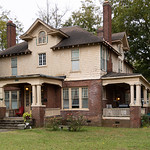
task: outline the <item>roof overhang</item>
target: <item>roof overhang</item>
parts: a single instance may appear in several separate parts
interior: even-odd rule
[[[58,35],[65,38],[68,38],[69,36],[60,30],[58,29],[56,29],[43,22],[43,21],[38,18],[37,20],[36,18],[36,20],[26,32],[22,35],[19,37],[23,40],[27,40],[26,41],[33,39],[32,33],[33,29],[34,31],[38,25],[41,24],[46,27],[49,31],[48,34],[54,35]]]
[[[120,76],[116,76],[118,75],[111,77],[104,77],[100,78],[102,79],[102,85],[105,86],[110,84],[114,84],[125,83],[130,85],[134,85],[139,84],[143,85],[149,89],[150,91],[150,83],[140,74],[132,74],[134,75],[130,75],[122,76],[124,75]]]

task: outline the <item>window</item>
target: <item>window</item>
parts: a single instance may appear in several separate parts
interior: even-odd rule
[[[82,108],[88,108],[88,88],[82,88]]]
[[[69,109],[69,89],[67,88],[65,89],[63,89],[63,109]]]
[[[108,58],[107,59],[108,53],[108,52],[106,48],[107,47],[105,47],[101,45],[101,70],[107,71],[107,60]]]
[[[6,109],[18,109],[21,101],[20,100],[20,92],[18,91],[5,91],[5,99]]]
[[[72,64],[72,71],[79,71],[79,50],[72,50],[71,58]]]
[[[38,42],[39,44],[46,43],[46,35],[44,31],[41,31],[39,34],[38,38]]]
[[[39,54],[39,66],[47,65],[46,64],[46,53],[41,53],[43,54]]]
[[[71,91],[72,104],[72,108],[79,108],[79,88],[72,88]]]
[[[12,91],[11,93],[11,97],[12,109],[17,109],[18,108],[17,97],[17,91]]]
[[[68,108],[75,109],[87,109],[88,107],[88,88],[86,87],[80,87],[78,88],[64,88],[62,92],[63,92],[63,99],[62,97],[63,103],[63,109],[70,109]]]
[[[118,72],[121,73],[122,71],[122,61],[120,60],[118,60]]]
[[[9,109],[9,91],[5,91],[5,101],[6,109]]]
[[[15,76],[17,75],[17,58],[11,58],[11,63],[12,75]]]

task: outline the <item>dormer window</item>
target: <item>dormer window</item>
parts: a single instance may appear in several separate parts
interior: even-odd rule
[[[41,31],[38,36],[38,43],[41,44],[46,43],[46,33],[43,31]]]

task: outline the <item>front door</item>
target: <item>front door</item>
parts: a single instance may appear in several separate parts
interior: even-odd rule
[[[25,86],[24,90],[25,88],[24,95],[24,111],[30,113],[31,110],[32,98],[31,86]]]

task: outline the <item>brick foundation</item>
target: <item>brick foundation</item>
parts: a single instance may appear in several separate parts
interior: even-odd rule
[[[130,128],[130,120],[126,120],[114,119],[106,119],[104,120],[103,118],[102,122],[102,126],[107,127],[121,127]]]
[[[6,107],[0,107],[0,119],[4,118],[6,113]]]
[[[44,126],[44,122],[45,110],[45,106],[32,106],[32,117],[35,121],[35,125],[36,127],[40,127]]]
[[[101,126],[102,110],[101,92],[102,89],[101,80],[85,80],[83,81],[71,81],[63,82],[63,88],[80,87],[88,87],[88,106],[89,110],[82,110],[76,111],[78,110],[73,110],[61,111],[61,115],[64,117],[66,117],[68,113],[70,114],[71,112],[74,116],[78,111],[79,115],[81,115],[85,116],[90,123],[88,124],[92,125],[96,125]]]
[[[139,106],[130,106],[130,127],[133,128],[137,128],[141,127],[141,107]]]

